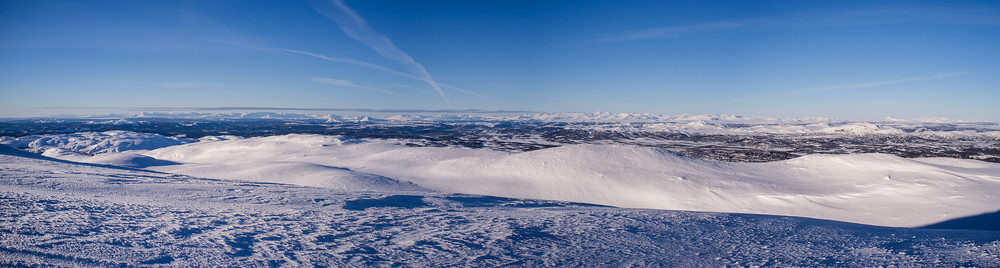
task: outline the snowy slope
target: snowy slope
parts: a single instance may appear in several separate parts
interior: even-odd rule
[[[138,168],[145,168],[153,166],[172,165],[179,164],[174,162],[156,159],[151,157],[139,154],[146,150],[105,153],[90,155],[80,153],[66,150],[61,148],[52,148],[46,150],[41,155],[58,159],[77,162],[103,164],[123,167]]]
[[[341,178],[379,176],[416,184],[422,187],[448,192],[593,203],[623,207],[791,215],[887,226],[919,226],[956,218],[1000,210],[1000,165],[972,160],[942,159],[908,159],[882,154],[838,155],[815,155],[771,163],[729,163],[686,158],[661,149],[615,145],[575,145],[520,153],[454,148],[407,147],[379,141],[362,142],[345,138],[314,135],[285,135],[241,140],[209,141],[163,148],[147,152],[146,156],[182,164],[149,167],[154,170],[209,178],[249,180],[323,186],[322,178]],[[340,189],[366,186],[344,184]]]
[[[356,192],[288,185],[211,180],[135,170],[58,162],[0,146],[0,267],[33,266],[96,267],[120,266],[223,267],[299,266],[368,267],[401,266],[426,267],[457,266],[677,266],[681,267],[756,266],[834,266],[867,267],[961,266],[1000,267],[1000,233],[983,231],[931,230],[881,227],[790,217],[596,207],[572,203],[423,192]]]
[[[257,138],[273,141],[261,143],[249,141],[233,140],[218,140],[212,139],[202,142],[210,146],[188,147],[191,159],[185,161],[186,165],[175,165],[156,167],[155,170],[167,170],[171,173],[184,174],[196,174],[200,177],[219,179],[280,183],[356,191],[389,190],[409,190],[418,191],[423,189],[412,183],[402,182],[381,176],[359,172],[346,168],[327,165],[310,161],[301,161],[300,153],[308,153],[311,147],[324,148],[330,146],[338,146],[362,142],[358,140],[344,137],[293,135],[268,138]],[[264,154],[254,156],[244,155],[237,159],[231,155],[235,152],[259,152]],[[101,162],[96,157],[89,159],[78,159],[82,162],[108,164],[112,163]],[[267,155],[267,152],[276,152],[280,150],[289,154]],[[178,159],[174,157],[160,157],[164,159]],[[157,159],[174,163],[179,162]],[[217,161],[205,161],[209,159]]]

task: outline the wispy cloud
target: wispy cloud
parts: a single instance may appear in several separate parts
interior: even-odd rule
[[[395,83],[391,83],[386,85],[390,87],[405,88],[412,88],[412,86],[411,85]]]
[[[358,60],[343,58],[337,58],[306,51],[282,48],[277,49],[287,52],[309,56],[333,62],[345,63],[368,68],[397,76],[408,78],[430,83],[431,81],[424,77],[418,77],[418,76],[402,72],[378,65]],[[475,92],[460,88],[450,85],[434,81],[435,84],[439,86],[452,89],[464,93],[483,98],[488,98]]]
[[[671,38],[678,37],[695,32],[701,32],[740,28],[745,27],[749,24],[745,22],[728,21],[730,22],[720,22],[692,25],[677,26],[634,30],[607,35],[598,41],[623,41],[640,39],[659,38]]]
[[[341,0],[331,0],[335,7],[316,7],[317,11],[337,23],[340,28],[350,37],[368,46],[387,59],[398,62],[406,69],[426,82],[447,102],[444,92],[426,69],[409,55],[394,45],[392,41],[384,35],[373,30],[362,17],[349,7]]]
[[[176,89],[208,88],[221,87],[226,85],[222,83],[212,82],[182,81],[170,82],[150,82],[127,80],[101,79],[85,79],[86,82],[105,86],[128,87],[155,88]]]
[[[664,38],[676,38],[701,33],[731,30],[767,30],[813,28],[842,26],[924,22],[944,24],[995,25],[1000,25],[1000,10],[993,8],[933,7],[914,7],[910,8],[890,8],[854,10],[834,9],[809,10],[768,17],[754,17],[711,22],[687,25],[679,25],[626,31],[604,35],[596,40],[606,42]]]
[[[874,87],[886,85],[903,83],[926,80],[954,77],[964,75],[969,73],[956,72],[958,73],[942,73],[928,76],[907,78],[883,81],[863,83],[838,85],[820,87],[796,91],[793,92],[798,93],[815,92],[824,91],[828,91],[848,89],[853,89]]]
[[[280,50],[293,53],[310,56],[329,61],[334,62],[344,63],[351,64],[364,67],[399,76],[411,78],[419,80],[423,80],[423,79],[413,75],[405,73],[381,66],[363,61],[344,58],[338,58],[330,57],[323,55],[315,53],[305,51],[290,49],[280,48]]]
[[[330,85],[363,89],[373,91],[375,91],[392,95],[401,96],[401,95],[393,91],[385,89],[367,86],[359,85],[354,83],[350,81],[330,78],[318,77],[308,77],[312,81]]]
[[[436,83],[437,85],[455,90],[464,93],[482,98],[487,99],[489,98],[485,96],[475,92],[460,88],[451,85],[440,83]]]
[[[955,77],[970,74],[965,72],[953,72],[951,73],[941,73],[927,76],[906,78],[890,80],[871,82],[850,84],[832,85],[799,90],[790,91],[778,94],[761,96],[752,98],[731,99],[730,101],[743,101],[769,99],[808,93],[854,89],[878,87],[880,86],[905,83],[912,82],[945,78]]]
[[[173,89],[198,88],[220,87],[225,85],[221,83],[207,82],[170,82],[161,84],[164,88]]]

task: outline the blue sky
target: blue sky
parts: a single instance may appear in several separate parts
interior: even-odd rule
[[[731,114],[792,117],[817,116],[854,119],[936,117],[1000,120],[1000,9],[1000,3],[989,1],[388,1],[58,1],[7,0],[0,3],[0,117],[14,117],[55,113],[88,113],[93,109],[54,109],[50,107],[243,107],[519,110],[549,112],[617,112],[669,114]]]

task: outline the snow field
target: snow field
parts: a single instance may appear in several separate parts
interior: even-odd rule
[[[562,202],[425,192],[358,192],[280,184],[212,180],[129,169],[58,162],[0,147],[0,240],[0,266],[52,265],[85,267],[128,266],[325,266],[352,267],[393,266],[868,266],[969,266],[988,267],[1000,265],[1000,236],[995,232],[889,228],[793,217],[598,207]]]
[[[153,170],[200,177],[273,182],[315,186],[329,185],[338,189],[376,189],[362,184],[378,176],[438,191],[510,197],[570,201],[623,207],[749,213],[800,216],[878,225],[908,227],[925,225],[951,219],[999,210],[1000,165],[971,160],[945,159],[908,159],[882,154],[836,155],[816,155],[769,163],[728,163],[687,158],[661,149],[618,145],[571,145],[522,153],[456,148],[407,147],[380,141],[359,142],[350,138],[294,134],[290,135],[222,141],[209,141],[162,148],[143,153],[148,157],[181,164],[148,167]]]

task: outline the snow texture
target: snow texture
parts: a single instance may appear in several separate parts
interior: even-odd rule
[[[906,227],[920,226],[950,219],[1000,210],[1000,164],[971,160],[936,158],[908,159],[884,154],[814,155],[770,163],[730,163],[695,159],[678,155],[662,149],[622,145],[575,145],[518,153],[478,149],[409,147],[381,141],[345,142],[339,137],[312,135],[285,135],[237,140],[194,143],[148,151],[146,156],[181,164],[149,167],[153,170],[199,177],[274,182],[323,187],[323,178],[381,176],[439,191],[472,194],[580,202],[624,207],[767,214],[809,217],[878,225]]]
[[[967,216],[997,211],[1000,188],[1000,165],[978,161],[940,158],[907,159],[885,154],[814,155],[770,163],[729,163],[688,158],[660,149],[627,145],[575,145],[518,153],[480,149],[409,147],[381,140],[364,141],[347,137],[297,134],[256,138],[206,137],[199,142],[156,135],[125,132],[107,132],[25,137],[14,140],[36,151],[44,150],[43,155],[71,161],[147,169],[206,178],[292,184],[355,191],[422,191],[429,189],[445,192],[580,202],[624,207],[765,214],[799,216],[887,226],[914,227]],[[105,151],[94,156],[69,150]],[[151,149],[156,146],[163,147],[155,150],[127,150],[136,148]]]
[[[550,201],[414,191],[361,192],[280,184],[202,179],[119,167],[69,163],[0,146],[0,266],[63,266],[86,267],[129,266],[213,267],[302,266],[366,267],[379,266],[425,267],[454,266],[773,266],[849,266],[856,267],[893,266],[1000,267],[1000,233],[985,231],[932,230],[882,227],[794,217],[618,208]],[[337,147],[363,151],[364,146],[382,146],[374,143],[340,144],[330,137],[277,137],[277,142],[310,141],[301,146],[328,143]],[[251,144],[219,142],[216,152]],[[183,145],[189,150],[208,147]]]
[[[90,155],[135,150],[153,149],[193,142],[196,140],[164,136],[156,134],[125,131],[107,131],[105,132],[86,132],[70,134],[48,135],[33,135],[14,138],[5,137],[0,143],[35,153],[43,153],[50,149],[61,149],[67,151]]]

